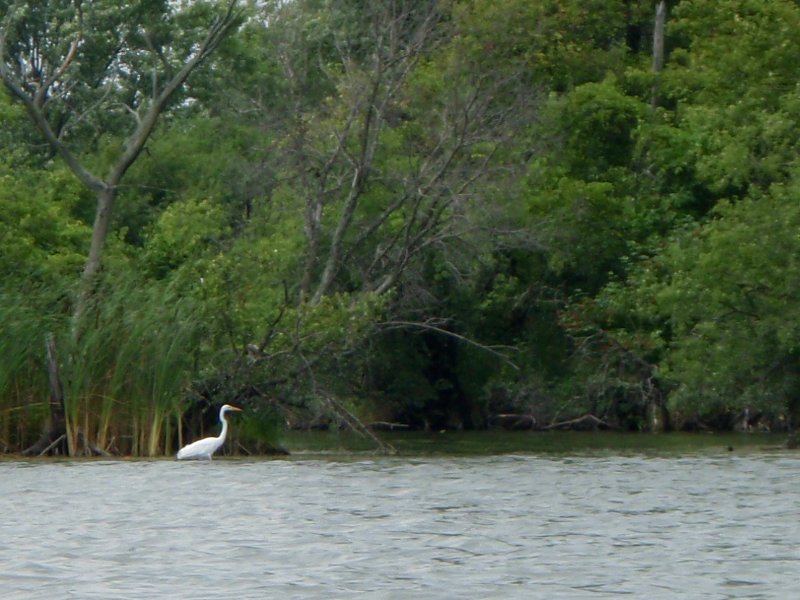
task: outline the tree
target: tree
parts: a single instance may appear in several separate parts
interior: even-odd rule
[[[800,377],[798,362],[800,291],[797,287],[796,264],[800,210],[797,200],[798,187],[796,178],[791,184],[778,186],[735,203],[720,203],[708,224],[679,232],[661,254],[641,266],[632,279],[630,291],[618,298],[634,299],[640,324],[651,323],[650,339],[660,347],[659,376],[670,395],[669,404],[679,421],[703,420],[724,427],[753,424],[759,415],[767,417],[767,423],[778,423],[796,429],[800,415],[797,394]]]
[[[82,275],[83,287],[75,312],[78,316],[83,312],[92,281],[100,269],[104,244],[108,235],[114,203],[120,183],[143,150],[161,115],[192,73],[216,48],[239,18],[236,1],[232,1],[216,16],[201,39],[179,40],[176,27],[165,30],[164,20],[180,20],[168,3],[158,2],[140,8],[101,2],[77,3],[64,1],[52,3],[5,3],[6,15],[0,27],[0,77],[11,95],[24,105],[30,119],[52,149],[68,166],[83,184],[96,195],[97,204],[90,247]],[[72,132],[90,121],[98,129],[94,135],[102,135],[108,118],[104,113],[117,114],[122,108],[129,113],[134,124],[120,151],[107,167],[105,176],[97,175],[71,142],[76,138],[79,145],[82,137]]]
[[[699,182],[718,199],[746,195],[751,187],[768,188],[773,181],[785,181],[797,152],[796,135],[797,111],[796,65],[800,60],[800,50],[793,34],[800,25],[800,9],[796,2],[786,0],[764,3],[748,0],[727,0],[716,2],[701,0],[683,0],[675,9],[670,31],[676,45],[662,74],[662,94],[666,103],[675,107],[679,127],[692,136],[692,159]]]
[[[393,288],[401,276],[426,248],[458,234],[454,227],[466,206],[467,189],[486,175],[499,143],[508,135],[510,116],[531,98],[520,88],[517,105],[493,101],[503,82],[472,73],[440,47],[446,33],[440,8],[436,2],[386,1],[371,3],[345,3],[326,13],[310,2],[286,5],[269,21],[293,110],[280,151],[290,160],[284,167],[292,192],[300,195],[304,204],[305,258],[297,295],[313,303],[336,291],[382,293]],[[307,23],[317,24],[307,47],[286,47],[284,39],[298,37],[285,31]],[[313,105],[306,104],[311,80],[319,101]]]

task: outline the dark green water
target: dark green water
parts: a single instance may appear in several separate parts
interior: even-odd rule
[[[378,434],[381,440],[393,446],[401,456],[451,455],[458,456],[473,456],[507,454],[580,454],[593,453],[622,454],[639,453],[651,455],[697,453],[770,451],[784,449],[787,436],[783,434],[687,433],[651,434],[600,432],[520,432],[488,431],[466,432],[448,431],[434,433],[412,432],[386,432]],[[287,432],[282,437],[280,444],[293,453],[328,453],[369,451],[375,447],[371,440],[349,432]]]

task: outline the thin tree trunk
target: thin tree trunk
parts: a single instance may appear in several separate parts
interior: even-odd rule
[[[364,180],[364,168],[360,165],[355,169],[349,193],[341,216],[331,242],[328,257],[318,286],[311,300],[311,304],[318,304],[329,291],[340,268],[343,249],[344,238],[350,227],[361,193]]]
[[[42,434],[38,441],[22,453],[27,456],[36,456],[46,453],[65,453],[64,440],[67,436],[63,388],[60,377],[57,350],[53,334],[47,334],[46,345],[50,393],[49,401],[50,415],[48,427]]]
[[[315,271],[318,265],[319,259],[320,236],[322,213],[322,203],[319,199],[309,203],[306,212],[306,217],[305,228],[307,240],[307,253],[300,285],[300,297],[301,301],[306,300],[310,292]]]
[[[110,227],[113,206],[116,193],[116,188],[109,185],[97,192],[97,203],[90,247],[86,262],[81,277],[81,286],[77,303],[74,314],[76,322],[83,316],[94,287],[94,281],[101,268],[103,251]]]
[[[648,426],[651,433],[662,433],[668,430],[670,426],[669,421],[669,414],[663,402],[660,397],[651,400],[648,406],[649,420]]]
[[[666,18],[666,0],[660,0],[657,5],[655,19],[653,38],[653,63],[652,67],[655,78],[652,90],[651,102],[651,106],[654,110],[659,105],[658,90],[658,85],[660,74],[663,69],[664,59],[665,26]]]

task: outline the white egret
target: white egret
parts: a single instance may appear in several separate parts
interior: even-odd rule
[[[222,429],[220,435],[216,437],[209,437],[201,439],[185,446],[178,451],[177,456],[177,460],[194,459],[201,459],[212,460],[212,454],[222,446],[226,438],[228,427],[228,423],[225,417],[226,412],[233,411],[241,412],[241,408],[226,404],[220,408],[219,418],[222,424]]]

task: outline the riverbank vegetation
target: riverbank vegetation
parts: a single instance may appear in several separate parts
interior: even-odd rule
[[[214,426],[218,406],[226,402],[246,408],[233,442],[254,453],[267,450],[277,428],[352,428],[370,437],[375,427],[427,430],[605,428],[627,431],[692,429],[792,431],[800,419],[800,85],[798,81],[800,6],[789,0],[618,0],[427,0],[145,3],[61,0],[47,3],[0,1],[0,397],[0,451],[165,455]]]

